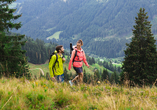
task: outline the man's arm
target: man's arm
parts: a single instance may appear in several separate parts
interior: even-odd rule
[[[53,55],[50,60],[49,65],[50,76],[53,77],[54,77],[54,72],[53,74],[52,68],[54,64],[56,59],[56,55]]]

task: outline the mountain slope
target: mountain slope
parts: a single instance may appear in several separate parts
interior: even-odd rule
[[[156,20],[157,11],[156,7],[157,5],[157,1],[153,0],[123,0],[63,0],[40,0],[36,1],[32,0],[25,0],[22,4],[17,6],[17,12],[24,14],[18,21],[22,21],[23,27],[16,32],[18,32],[34,38],[38,38],[46,40],[46,39],[54,34],[54,33],[62,31],[59,35],[59,39],[52,39],[52,41],[57,42],[64,45],[66,49],[69,48],[69,43],[71,42],[75,43],[79,39],[83,39],[84,43],[84,50],[89,54],[97,55],[103,57],[120,57],[124,55],[123,51],[125,48],[125,43],[130,41],[129,39],[132,35],[132,31],[134,23],[135,18],[140,7],[144,7],[148,13],[149,17],[149,20],[153,21],[152,31],[155,35],[157,31],[156,24],[157,26],[157,18]]]

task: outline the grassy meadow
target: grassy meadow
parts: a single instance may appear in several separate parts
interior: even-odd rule
[[[51,39],[56,38],[54,39],[59,39],[60,32],[61,33],[64,31],[59,31],[55,33],[51,36],[47,37],[47,39]],[[48,29],[48,31],[49,31],[49,30]]]
[[[50,81],[43,79],[37,80],[33,80],[29,81],[24,78],[19,79],[13,78],[6,78],[2,77],[0,80],[0,109],[5,110],[27,110],[31,109],[36,110],[157,110],[157,87],[151,87],[153,88],[147,87],[139,88],[137,87],[131,88],[123,86],[117,85],[110,85],[109,83],[103,82],[98,83],[100,84],[90,85],[85,84],[79,85],[75,85],[72,87],[67,83],[59,83]]]
[[[40,67],[43,71],[45,76],[48,71],[49,73],[48,63],[42,64],[36,64],[28,63],[30,69],[30,73],[31,71],[32,75],[36,75],[38,77],[40,74],[41,70],[39,69]],[[94,74],[95,67],[96,68],[99,70],[103,71],[103,69],[106,69],[104,67],[97,64],[90,65],[90,68],[88,68],[84,63],[83,65],[83,69],[85,69],[86,73],[89,74]],[[76,74],[76,73],[71,65],[71,69],[69,72],[68,67],[68,63],[64,63],[63,66],[64,70],[66,68],[68,70],[68,74],[73,73],[71,74]],[[112,71],[108,70],[108,72],[113,73]]]

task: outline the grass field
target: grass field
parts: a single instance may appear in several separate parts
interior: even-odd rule
[[[120,64],[113,63],[112,62],[113,66],[119,67],[122,67],[122,65]]]
[[[85,84],[71,87],[66,82],[64,83],[58,83],[50,81],[44,79],[36,80],[31,80],[29,81],[23,78],[19,79],[13,78],[8,79],[6,78],[1,78],[0,81],[0,109],[3,110],[38,110],[157,110],[157,87],[151,87],[153,88],[147,87],[139,88],[137,87],[131,88],[123,86],[117,85],[111,85],[102,81],[100,84],[93,85],[89,85]]]
[[[33,75],[36,75],[37,77],[40,75],[40,72],[41,72],[40,69],[38,69],[38,68],[41,68],[44,71],[44,73],[46,75],[47,71],[49,73],[49,68],[48,68],[49,65],[48,65],[48,63],[45,64],[37,65],[36,64],[29,63],[30,71]],[[72,72],[72,74],[75,74],[75,72],[73,68],[70,71],[68,70],[68,64],[65,63],[63,66],[64,69],[66,68],[68,70],[68,72],[70,74],[70,72]],[[37,68],[37,69],[36,69]]]
[[[54,39],[52,38],[59,39],[60,32],[61,33],[64,31],[59,31],[55,33],[51,36],[47,37],[47,41],[49,39]]]

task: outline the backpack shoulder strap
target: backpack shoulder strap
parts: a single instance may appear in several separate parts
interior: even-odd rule
[[[74,63],[74,60],[77,54],[77,50],[75,50],[75,54],[73,60]]]
[[[54,64],[53,67],[55,66],[56,62],[58,62],[58,56],[56,52],[55,56],[56,54],[56,59]]]

